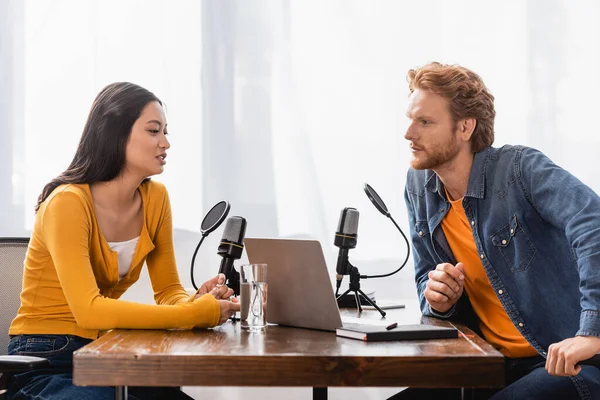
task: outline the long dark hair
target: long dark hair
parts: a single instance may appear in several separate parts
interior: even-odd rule
[[[126,145],[130,135],[133,124],[139,117],[143,109],[149,102],[156,101],[163,104],[153,93],[135,84],[127,82],[118,82],[106,86],[98,95],[93,103],[76,152],[72,161],[66,170],[47,184],[38,198],[35,210],[37,212],[41,204],[52,192],[55,188],[62,184],[78,184],[110,181],[119,175],[125,163],[125,157]]]

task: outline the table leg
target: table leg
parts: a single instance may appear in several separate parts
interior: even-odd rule
[[[313,387],[313,400],[327,400],[328,391],[327,387]]]
[[[469,387],[468,388],[462,387],[461,390],[461,400],[472,400],[474,397],[474,389]]]
[[[115,387],[115,399],[118,400],[127,400],[128,396],[128,393],[127,386],[117,386],[119,387]]]

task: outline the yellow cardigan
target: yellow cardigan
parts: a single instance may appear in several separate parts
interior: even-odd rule
[[[219,322],[220,308],[216,299],[208,294],[192,301],[182,287],[176,266],[172,236],[172,218],[168,194],[164,185],[150,180],[141,184],[138,189],[141,195],[144,209],[144,222],[130,270],[121,281],[118,276],[118,254],[110,249],[99,228],[90,190],[87,184],[60,185],[42,204],[38,211],[24,266],[23,287],[19,311],[9,330],[9,335],[28,334],[70,334],[92,339],[97,338],[99,331],[116,328],[143,329],[156,329],[206,327],[214,326]],[[157,305],[135,303],[117,299],[138,279],[144,262],[146,262]]]

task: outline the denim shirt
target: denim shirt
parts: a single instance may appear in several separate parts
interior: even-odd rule
[[[578,335],[600,336],[600,198],[596,193],[568,172],[554,164],[550,159],[537,150],[521,146],[504,146],[500,148],[489,147],[475,154],[467,189],[462,203],[471,226],[473,237],[485,271],[493,289],[514,325],[539,354],[545,356],[550,344]],[[428,278],[427,274],[440,263],[457,264],[440,224],[451,206],[446,197],[443,183],[432,170],[415,170],[411,168],[408,173],[405,194],[411,232],[417,289],[422,313],[443,318],[459,317],[464,304],[470,306],[466,294],[453,308],[443,315],[432,310],[423,295]]]

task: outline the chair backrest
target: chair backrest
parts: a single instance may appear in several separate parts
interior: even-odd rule
[[[29,242],[29,238],[0,238],[0,282],[1,286],[0,293],[0,355],[6,355],[9,338],[8,333],[9,326],[16,315],[20,304],[20,294],[22,289],[22,285],[24,262]]]

